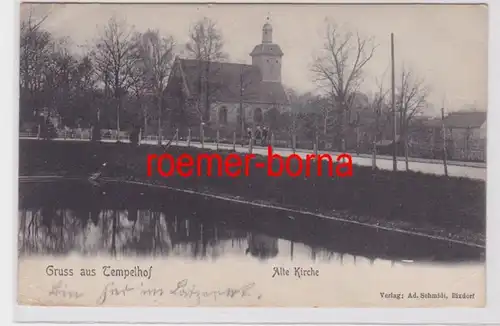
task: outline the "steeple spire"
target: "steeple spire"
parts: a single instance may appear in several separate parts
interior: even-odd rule
[[[268,15],[266,21],[266,22],[263,27],[262,32],[262,43],[272,43],[272,27],[269,21],[270,21],[270,19]]]

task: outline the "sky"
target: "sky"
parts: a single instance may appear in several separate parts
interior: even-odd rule
[[[393,5],[358,4],[354,5],[336,4],[31,4],[21,6],[21,20],[32,5],[34,16],[49,14],[43,27],[58,37],[70,37],[74,44],[83,45],[92,44],[99,32],[112,16],[127,22],[140,32],[150,28],[157,29],[163,34],[173,36],[180,47],[188,41],[189,27],[201,17],[208,17],[216,21],[225,41],[224,49],[229,55],[232,62],[251,64],[250,53],[255,45],[261,43],[263,26],[268,16],[273,28],[273,42],[279,45],[284,53],[282,61],[282,83],[300,92],[315,91],[319,88],[310,69],[314,58],[323,47],[326,28],[326,20],[333,21],[344,31],[357,32],[364,37],[373,38],[377,46],[375,54],[366,67],[361,90],[369,94],[376,91],[377,82],[383,80],[384,87],[390,87],[390,34],[394,32],[395,46],[395,67],[396,81],[403,65],[425,81],[431,91],[428,99],[433,108],[426,113],[435,114],[444,105],[447,112],[474,107],[480,110],[487,110],[488,9],[484,5]]]

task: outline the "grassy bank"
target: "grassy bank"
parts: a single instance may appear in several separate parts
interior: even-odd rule
[[[161,148],[154,146],[145,146],[135,147],[129,144],[96,144],[85,142],[78,143],[29,140],[20,140],[20,175],[55,174],[82,175],[94,172],[102,162],[109,162],[110,168],[106,171],[106,175],[158,183],[180,188],[186,188],[243,197],[248,200],[262,200],[288,207],[298,207],[315,212],[328,212],[333,210],[353,215],[369,216],[388,223],[398,222],[411,225],[416,228],[439,228],[451,233],[459,233],[464,229],[484,235],[486,219],[486,186],[484,181],[461,178],[450,178],[413,172],[372,171],[369,167],[354,166],[352,177],[344,178],[321,176],[312,173],[310,177],[302,176],[293,178],[285,175],[278,177],[268,177],[266,169],[256,168],[253,163],[249,173],[251,177],[232,178],[226,175],[217,176],[217,167],[214,163],[212,176],[181,177],[175,174],[167,179],[155,173],[150,179],[146,175],[147,169],[146,154],[163,154]],[[195,156],[203,151],[199,149],[180,147],[171,147],[168,152],[175,157],[185,153]],[[324,162],[323,172],[328,170],[328,163]],[[164,163],[166,172],[169,168],[167,159]],[[218,151],[223,157],[230,152]],[[267,157],[258,157],[254,160],[267,160]]]

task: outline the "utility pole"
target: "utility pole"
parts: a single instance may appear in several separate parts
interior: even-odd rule
[[[241,127],[241,146],[244,146],[245,134],[245,115],[243,109],[243,97],[244,93],[243,82],[243,68],[241,68],[240,71],[240,93],[239,104],[239,108]]]
[[[397,132],[397,120],[395,104],[395,69],[394,46],[394,35],[395,34],[391,33],[391,59],[392,71],[391,76],[392,92],[392,96],[391,104],[392,102],[393,122],[393,171],[397,171],[397,160],[396,156],[397,150],[396,138]]]
[[[441,110],[442,125],[443,143],[443,155],[444,171],[446,176],[448,176],[447,164],[447,160],[446,139],[446,131],[444,119],[445,118],[444,113],[444,107],[442,107]]]
[[[158,90],[157,92],[157,100],[158,118],[158,145],[161,145],[162,143],[162,134],[163,136],[162,129],[162,99],[161,94]]]

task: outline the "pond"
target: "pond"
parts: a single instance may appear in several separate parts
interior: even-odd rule
[[[268,261],[278,258],[305,261],[316,261],[344,264],[365,261],[372,264],[378,260],[388,262],[441,263],[483,261],[484,249],[444,241],[404,234],[272,209],[152,187],[116,183],[94,186],[86,181],[69,181],[20,183],[18,249],[19,256],[68,255],[123,257],[143,256],[164,259],[175,256],[187,260],[216,260],[221,257],[259,261]]]

